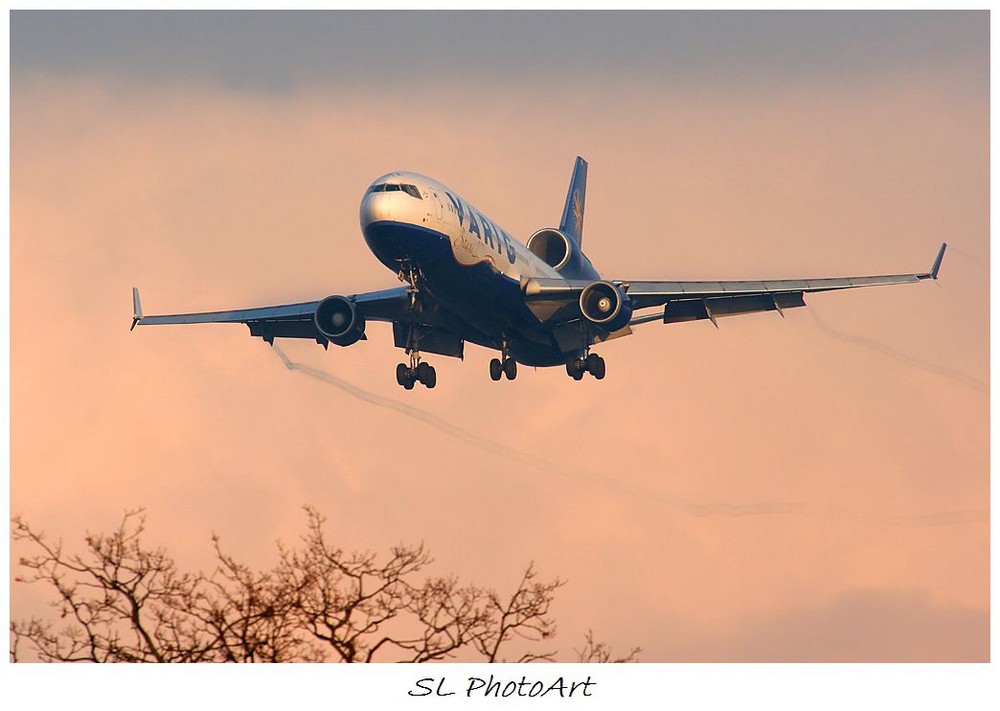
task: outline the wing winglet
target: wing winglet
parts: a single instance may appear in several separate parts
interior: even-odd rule
[[[930,278],[937,280],[939,271],[946,249],[947,245],[946,243],[942,243],[929,273]]]
[[[131,332],[140,321],[141,321],[143,317],[139,292],[138,287],[133,287],[132,291],[133,293],[133,320],[130,329]]]

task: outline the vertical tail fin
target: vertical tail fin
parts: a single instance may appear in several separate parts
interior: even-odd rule
[[[578,156],[576,160],[568,191],[563,213],[559,229],[572,237],[576,242],[578,246],[582,246],[584,212],[586,193],[587,171],[588,164],[583,158]]]

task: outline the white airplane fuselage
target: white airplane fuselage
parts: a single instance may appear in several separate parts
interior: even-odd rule
[[[521,293],[521,281],[530,277],[560,278],[559,272],[537,256],[508,232],[452,190],[431,178],[411,172],[393,172],[380,177],[369,186],[360,204],[360,222],[365,241],[372,252],[388,268],[398,275],[409,263],[421,274],[420,290],[425,290],[460,322],[469,325],[460,334],[469,341],[491,347],[506,338],[512,354],[521,362],[530,365],[553,365],[563,363],[566,357],[553,342],[551,336],[525,306]]]

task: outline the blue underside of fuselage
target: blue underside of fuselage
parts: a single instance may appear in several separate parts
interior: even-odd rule
[[[567,358],[558,348],[549,330],[540,324],[524,303],[519,283],[495,270],[490,264],[484,262],[471,266],[461,265],[455,260],[449,238],[440,232],[412,224],[389,221],[372,222],[364,228],[364,238],[374,255],[395,274],[403,260],[408,260],[420,269],[425,279],[420,288],[456,320],[458,335],[471,342],[497,348],[503,337],[507,338],[510,355],[524,365],[545,366],[564,364]]]

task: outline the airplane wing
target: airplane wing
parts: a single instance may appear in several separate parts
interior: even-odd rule
[[[242,323],[248,326],[252,336],[258,336],[270,343],[275,337],[312,339],[324,345],[327,340],[317,331],[313,318],[320,300],[300,303],[223,311],[143,316],[138,288],[133,288],[133,301],[134,311],[132,329],[137,325],[193,324],[202,323]],[[383,321],[407,321],[408,293],[405,285],[390,289],[347,296],[349,300],[354,302],[366,320]]]
[[[754,281],[721,281],[661,282],[637,281],[629,283],[627,291],[635,309],[664,305],[663,323],[671,323],[710,318],[715,325],[718,317],[765,311],[781,311],[786,308],[805,306],[804,294],[866,287],[912,283],[937,277],[947,245],[942,244],[929,272],[889,275],[833,278]],[[658,319],[660,314],[633,317],[632,324]]]
[[[628,326],[662,319],[665,324],[709,318],[717,327],[716,318],[765,311],[775,311],[804,306],[804,294],[873,286],[904,284],[937,278],[947,244],[942,244],[929,272],[876,276],[755,281],[615,281],[629,296],[634,310],[658,306],[665,307],[661,313],[634,315]],[[573,301],[589,282],[552,279],[530,279],[522,285],[528,305],[542,320],[561,321],[579,318],[579,310]]]

